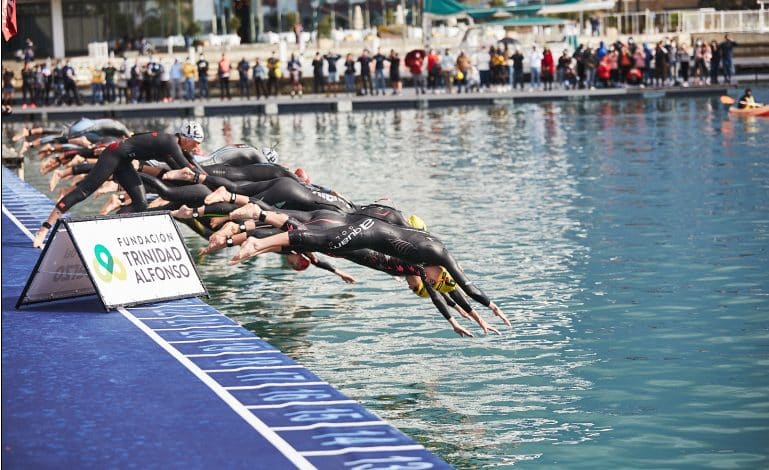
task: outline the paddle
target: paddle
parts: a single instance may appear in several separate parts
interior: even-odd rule
[[[720,102],[723,104],[727,105],[731,105],[735,103],[735,99],[729,96],[724,95],[720,97]]]

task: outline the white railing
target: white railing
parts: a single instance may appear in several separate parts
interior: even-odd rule
[[[704,9],[693,11],[633,12],[608,14],[602,18],[603,22],[602,27],[605,33],[610,27],[622,35],[661,34],[673,33],[742,32],[769,32],[769,10],[743,10],[721,11]]]
[[[714,32],[765,32],[769,31],[769,10],[744,10],[740,11],[708,11],[682,12],[681,26],[684,31],[691,33]]]

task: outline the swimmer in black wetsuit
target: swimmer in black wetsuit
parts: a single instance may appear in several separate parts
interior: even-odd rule
[[[453,307],[464,317],[476,321],[486,334],[490,331],[500,334],[498,330],[489,324],[469,305],[464,297],[456,288],[456,284],[445,270],[414,265],[398,258],[366,248],[362,248],[338,254],[331,254],[370,268],[384,272],[393,276],[405,277],[409,285],[416,294],[423,297],[429,296],[440,313],[449,321],[455,332],[461,336],[473,336],[470,332],[463,328],[451,317],[448,307]],[[320,230],[337,227],[346,227],[350,220],[355,220],[359,215],[343,214],[335,211],[319,210],[309,212],[282,210],[267,207],[265,211],[255,210],[249,205],[230,214],[227,218],[245,220],[241,223],[229,222],[209,238],[209,246],[200,252],[204,254],[226,246],[240,245],[250,236],[262,238],[276,234],[275,228],[266,228],[263,223],[283,230],[305,230],[309,227]],[[401,212],[394,208],[377,204],[363,207],[360,212],[371,214],[384,220],[405,226],[421,224],[424,228],[424,224],[416,215],[406,219]],[[248,220],[252,215],[265,221],[259,222]]]
[[[421,267],[420,276],[429,295],[434,299],[438,295],[431,286],[440,281],[441,267],[445,269],[464,292],[483,305],[488,307],[509,326],[509,321],[499,307],[495,304],[469,280],[440,240],[421,230],[392,224],[363,214],[348,216],[344,225],[337,225],[327,228],[313,228],[310,223],[294,227],[290,231],[270,236],[262,239],[250,237],[242,244],[239,252],[231,261],[239,262],[253,256],[268,252],[275,252],[287,247],[297,251],[315,251],[334,256],[343,256],[357,250],[368,249],[403,260],[407,263]],[[250,204],[231,213],[229,218],[254,219],[268,222],[276,226],[281,226],[290,220],[287,216],[263,210],[258,205]]]
[[[162,134],[154,132],[137,135],[118,143],[113,143],[102,153],[93,168],[74,190],[60,199],[46,221],[37,232],[33,243],[34,247],[40,247],[47,233],[62,214],[90,195],[112,175],[130,195],[134,211],[143,211],[147,206],[145,191],[140,178],[132,164],[133,160],[146,161],[152,159],[161,159],[173,168],[196,167],[184,153],[196,150],[204,137],[202,128],[198,122],[186,121],[180,128],[177,134]]]

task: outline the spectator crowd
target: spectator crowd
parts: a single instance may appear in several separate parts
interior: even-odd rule
[[[722,42],[706,43],[697,38],[691,45],[667,38],[655,44],[637,44],[632,38],[608,44],[602,41],[595,47],[580,44],[575,51],[563,50],[559,56],[547,47],[511,48],[502,43],[472,52],[430,49],[411,51],[402,58],[395,49],[386,54],[378,49],[374,55],[366,48],[360,55],[316,52],[311,62],[313,93],[360,95],[401,94],[403,89],[402,71],[407,70],[416,93],[440,93],[496,91],[609,88],[631,86],[650,87],[718,84],[721,76],[724,83],[731,83],[734,68],[733,53],[736,43],[727,34]],[[76,71],[69,60],[46,60],[35,63],[30,44],[19,76],[22,108],[44,106],[117,103],[152,103],[182,100],[211,99],[211,85],[218,85],[218,97],[223,100],[232,99],[235,86],[240,99],[265,98],[287,92],[292,97],[300,97],[304,94],[302,57],[292,53],[285,64],[273,53],[265,59],[257,58],[251,61],[243,57],[234,64],[225,52],[212,64],[202,53],[197,59],[172,57],[160,60],[151,54],[130,60],[125,58],[90,67],[90,94],[85,100],[79,88]],[[13,71],[4,66],[2,77],[3,106],[11,106],[18,83]]]

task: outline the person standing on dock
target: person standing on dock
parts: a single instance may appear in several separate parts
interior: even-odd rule
[[[325,88],[324,79],[323,75],[324,61],[318,50],[315,55],[312,61],[313,75],[313,93],[325,93]]]
[[[227,99],[229,100],[231,99],[229,79],[230,79],[230,75],[231,65],[229,60],[226,55],[223,53],[218,64],[217,73],[217,77],[219,82],[220,88],[220,96],[221,100]]]
[[[205,58],[203,54],[201,54],[196,65],[197,67],[198,77],[199,99],[208,99],[209,97],[208,72],[209,70],[209,63]]]
[[[348,97],[351,93],[354,95],[356,90],[355,81],[355,61],[352,54],[348,53],[345,60],[345,92]]]
[[[278,82],[282,75],[281,69],[281,65],[280,61],[276,56],[274,50],[270,57],[267,61],[268,77],[268,88],[267,86],[268,95],[272,93],[274,97],[279,95],[279,87]]]
[[[542,72],[541,64],[543,57],[543,53],[539,52],[536,45],[533,45],[528,57],[530,66],[530,86],[532,91],[540,89],[541,84],[541,70]]]
[[[377,54],[372,57],[374,64],[374,93],[379,96],[380,92],[383,97],[386,93],[385,88],[384,62],[388,59],[381,53],[381,49],[377,49]]]
[[[397,52],[392,48],[387,59],[389,63],[389,70],[390,80],[391,86],[393,90],[392,95],[400,95],[402,88],[402,84],[400,72],[400,66],[401,60]]]
[[[184,79],[185,95],[185,99],[188,101],[194,100],[195,96],[195,89],[194,85],[195,81],[195,77],[197,69],[188,56],[186,60],[182,67],[182,74]]]
[[[299,58],[296,54],[292,53],[290,58],[287,64],[287,68],[289,73],[290,85],[290,95],[293,99],[294,96],[302,97],[303,93],[302,84],[302,78],[301,63]]]
[[[74,69],[68,59],[64,68],[64,87],[66,99],[68,105],[74,101],[77,106],[81,105],[79,94],[75,80],[76,75]]]
[[[4,66],[2,76],[2,101],[3,111],[6,115],[11,110],[13,102],[13,97],[15,86],[14,71]]]
[[[425,94],[425,77],[423,72],[424,56],[421,52],[416,54],[414,54],[413,58],[409,61],[408,66],[413,78],[415,92],[418,96],[421,90],[421,94]]]
[[[328,67],[328,80],[326,92],[328,97],[329,92],[333,92],[334,96],[336,96],[338,92],[338,83],[339,79],[338,75],[337,62],[341,59],[341,55],[335,53],[330,50],[327,54],[322,57],[327,61]]]
[[[731,85],[731,78],[734,71],[733,66],[733,50],[738,44],[730,38],[729,34],[724,35],[724,41],[719,46],[723,69],[724,82]]]
[[[266,85],[267,75],[268,73],[266,67],[262,64],[260,58],[255,58],[255,64],[253,68],[253,76],[255,87],[255,94],[257,99],[263,96],[266,98],[268,97],[268,90]]]
[[[717,42],[718,41],[712,40],[709,46],[711,55],[710,64],[710,85],[717,85],[718,81],[719,69],[721,65],[721,51]]]
[[[250,99],[250,94],[249,73],[251,69],[249,62],[243,57],[237,66],[237,70],[239,75],[239,92],[241,99],[245,98],[246,99]]]
[[[524,57],[519,48],[517,46],[513,53],[510,57],[512,64],[512,92],[519,86],[522,92],[524,88],[523,73],[523,67]]]
[[[373,95],[373,87],[371,75],[371,63],[372,59],[369,55],[369,49],[364,49],[361,56],[357,60],[360,65],[361,88],[360,93],[363,95]]]

